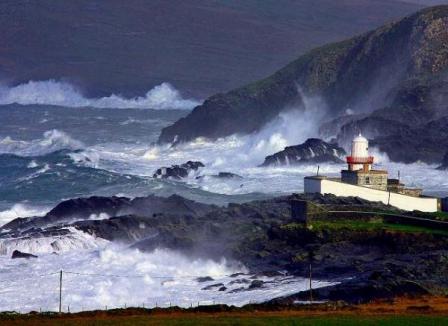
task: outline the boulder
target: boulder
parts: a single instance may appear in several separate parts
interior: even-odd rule
[[[204,167],[204,163],[197,161],[189,161],[185,163],[180,165],[173,165],[170,167],[164,167],[160,168],[153,174],[153,178],[165,179],[170,178],[177,179],[181,179],[187,177],[191,171],[196,171],[200,168]]]
[[[217,284],[212,284],[207,286],[201,289],[204,290],[211,290],[216,288],[220,289],[225,286],[224,285],[223,283],[215,283]]]
[[[346,154],[344,149],[335,144],[328,143],[320,139],[315,138],[311,138],[306,140],[303,144],[287,147],[282,151],[266,157],[265,160],[261,166],[274,166],[293,165],[311,163],[322,163],[326,162],[337,163],[343,163],[342,159]]]
[[[239,175],[233,173],[227,172],[219,172],[217,176],[216,174],[215,177],[225,179],[241,179],[243,178]]]
[[[253,289],[262,288],[264,284],[265,283],[261,280],[253,280],[249,286],[248,289]]]
[[[27,259],[32,258],[37,258],[38,256],[31,254],[19,251],[20,250],[14,250],[11,257],[13,259],[23,258]]]
[[[213,278],[209,276],[204,276],[206,277],[200,277],[196,278],[196,281],[200,283],[205,282],[213,281],[214,280]]]

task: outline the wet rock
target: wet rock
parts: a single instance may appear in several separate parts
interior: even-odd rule
[[[242,287],[240,287],[229,291],[228,293],[238,293],[246,290],[246,288]]]
[[[160,168],[153,174],[153,178],[165,179],[169,178],[176,179],[181,179],[187,177],[191,171],[196,171],[200,168],[204,167],[204,163],[197,161],[189,161],[185,163],[180,165],[173,165],[170,167],[164,167]]]
[[[262,288],[265,282],[261,280],[253,280],[249,286],[248,290],[249,289],[253,289]]]
[[[232,277],[232,278],[240,276],[245,275],[244,273],[233,273],[235,274],[231,274],[230,277]]]
[[[346,154],[345,150],[337,145],[328,143],[320,139],[315,138],[311,138],[299,145],[286,147],[283,151],[278,152],[272,155],[266,157],[264,163],[260,166],[273,166],[294,165],[310,163],[322,163],[327,162],[340,163],[344,161],[342,159]]]
[[[37,258],[38,256],[28,253],[22,252],[18,250],[14,250],[11,257],[13,259],[23,258],[27,259],[32,258]]]
[[[236,280],[231,280],[233,281],[229,282],[229,285],[238,284],[247,284],[252,282],[246,279],[238,279]]]
[[[218,291],[225,291],[228,289],[224,286],[223,286],[219,288]]]
[[[220,172],[214,177],[225,179],[241,179],[244,178],[239,175],[233,173],[227,172]]]
[[[204,276],[206,277],[199,277],[195,280],[200,283],[212,281],[214,280],[213,278],[209,276]]]
[[[216,288],[220,288],[224,287],[224,284],[222,283],[215,283],[217,284],[212,284],[207,286],[201,289],[204,290],[211,290]]]

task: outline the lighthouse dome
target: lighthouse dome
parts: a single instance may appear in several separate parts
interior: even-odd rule
[[[353,139],[353,142],[360,142],[367,143],[368,145],[368,140],[364,137],[363,137],[361,133]]]
[[[360,134],[354,138],[352,142],[351,155],[353,157],[363,158],[369,156],[368,149],[368,140]]]

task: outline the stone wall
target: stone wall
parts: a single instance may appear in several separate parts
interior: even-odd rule
[[[388,176],[387,172],[379,171],[370,171],[366,172],[362,171],[357,171],[341,170],[342,181],[354,185],[364,186],[370,188],[383,190],[387,190]]]
[[[372,201],[377,201],[394,206],[400,209],[410,211],[416,210],[424,212],[435,212],[440,210],[440,202],[438,198],[422,197],[413,197],[405,195],[376,189],[372,189],[367,187],[354,185],[336,181],[330,180],[324,177],[306,177],[304,181],[305,193],[311,193],[332,194],[345,197],[350,196],[360,197],[361,198]]]

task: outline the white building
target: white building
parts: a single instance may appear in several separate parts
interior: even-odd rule
[[[374,157],[369,155],[368,142],[361,134],[352,141],[351,155],[347,157],[348,168],[341,171],[341,178],[331,178],[324,176],[313,176],[305,177],[304,182],[304,189],[305,193],[310,193],[333,194],[337,196],[353,196],[362,198],[371,201],[379,201],[385,204],[394,206],[400,209],[410,211],[416,210],[426,212],[434,212],[439,211],[441,206],[440,199],[422,196],[422,189],[406,188],[398,179],[389,179],[387,170],[375,170],[371,168],[374,162]]]

